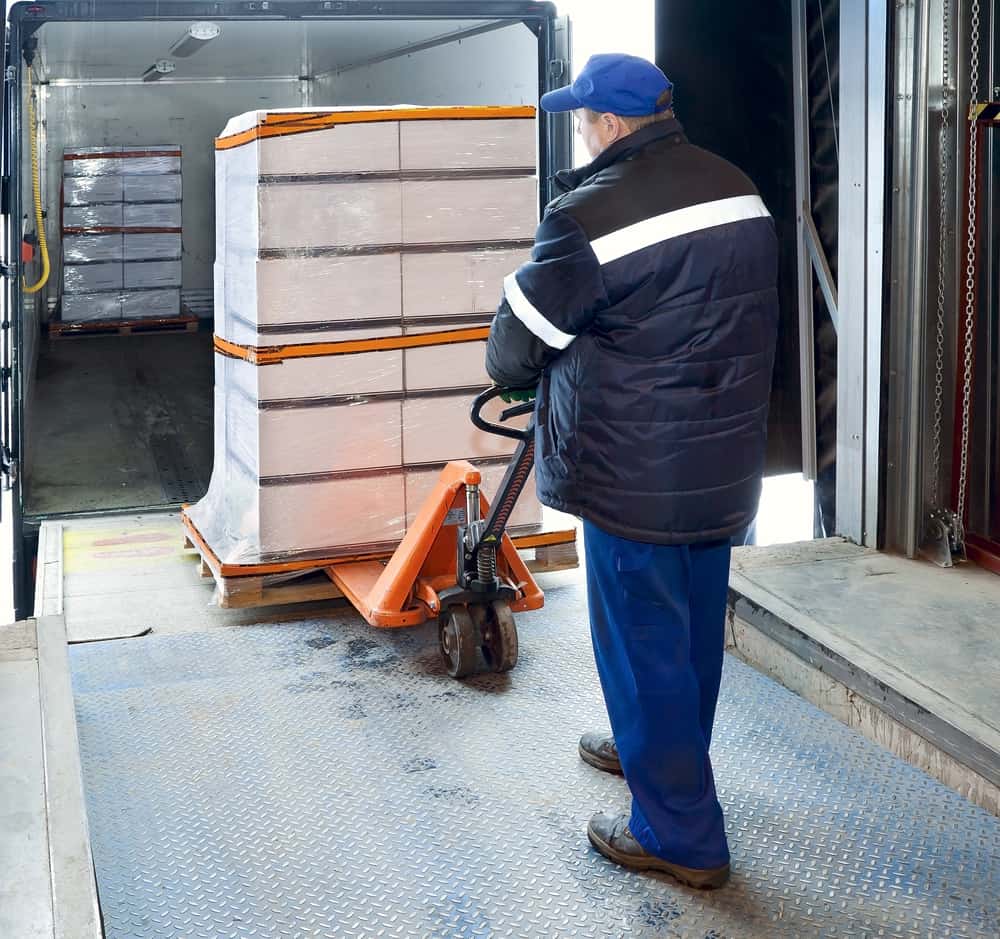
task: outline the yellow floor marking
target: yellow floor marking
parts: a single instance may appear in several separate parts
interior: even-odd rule
[[[170,525],[151,525],[147,527],[124,529],[119,528],[64,530],[63,541],[63,569],[65,574],[109,572],[120,570],[135,572],[141,569],[161,571],[164,567],[197,562],[197,555],[183,548],[183,531],[180,524]]]

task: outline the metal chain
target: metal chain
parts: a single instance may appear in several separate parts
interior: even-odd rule
[[[948,186],[950,174],[950,144],[949,137],[951,113],[950,39],[951,25],[950,0],[943,0],[942,57],[942,85],[941,124],[939,138],[939,156],[940,172],[938,277],[936,339],[935,382],[931,493],[934,507],[939,508],[942,504],[940,481],[944,388],[944,375],[946,316],[946,281],[948,214]]]
[[[961,400],[961,445],[959,475],[957,514],[959,522],[964,522],[968,483],[968,455],[970,431],[973,351],[973,330],[975,315],[977,205],[976,183],[978,170],[976,142],[976,115],[973,106],[978,103],[978,84],[980,64],[980,0],[972,0],[970,90],[969,133],[969,172],[968,225],[966,245],[965,312],[965,338],[963,354],[964,373]]]

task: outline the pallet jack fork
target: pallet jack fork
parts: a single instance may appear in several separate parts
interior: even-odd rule
[[[390,628],[413,626],[438,618],[440,651],[449,675],[459,679],[483,671],[506,672],[515,666],[518,655],[518,638],[513,613],[542,608],[544,596],[505,530],[534,464],[534,421],[523,430],[501,425],[509,419],[534,412],[534,401],[502,410],[499,425],[482,418],[482,407],[509,390],[495,386],[481,393],[472,404],[471,419],[482,431],[518,440],[518,446],[491,508],[481,490],[481,475],[469,461],[452,461],[444,468],[433,492],[425,501],[402,542],[387,562],[375,560],[334,563],[325,570],[330,578],[372,626]]]

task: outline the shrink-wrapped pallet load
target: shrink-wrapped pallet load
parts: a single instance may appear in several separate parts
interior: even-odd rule
[[[171,145],[152,147],[104,147],[67,149],[63,158],[62,254],[63,264],[61,319],[67,323],[121,322],[176,318],[181,314],[182,196],[180,147]]]
[[[209,493],[186,515],[222,564],[258,564],[286,558],[331,557],[383,549],[399,541],[447,460],[470,459],[482,471],[486,495],[496,492],[515,442],[475,430],[468,417],[471,399],[490,383],[484,368],[485,338],[507,275],[529,256],[538,215],[534,108],[406,108],[254,112],[232,119],[217,142],[217,185],[215,461]],[[542,510],[530,485],[512,518],[512,528],[538,530]]]

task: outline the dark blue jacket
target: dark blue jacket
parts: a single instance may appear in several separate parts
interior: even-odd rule
[[[559,175],[566,192],[550,204],[538,229],[532,259],[506,278],[503,301],[491,328],[486,365],[495,383],[519,387],[538,386],[536,468],[539,497],[544,504],[587,519],[608,532],[639,541],[673,544],[728,538],[747,526],[756,515],[765,457],[766,425],[778,320],[777,274],[778,248],[773,221],[751,181],[733,165],[687,142],[680,124],[672,118],[649,126],[619,141],[582,170]]]

